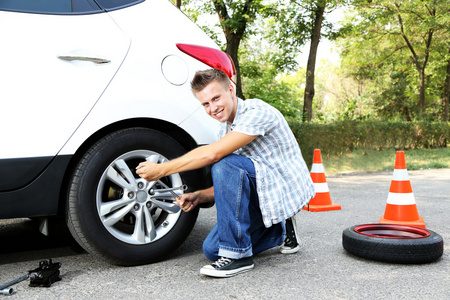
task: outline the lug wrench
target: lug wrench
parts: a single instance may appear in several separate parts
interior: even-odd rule
[[[177,188],[171,188],[165,184],[165,183],[160,180],[155,181],[157,182],[165,188],[157,191],[169,191],[175,198],[175,200],[180,196],[173,191],[177,189],[181,189],[184,191],[188,189],[187,185],[185,185],[185,184]],[[154,157],[158,157],[156,155],[152,155],[148,157],[147,156],[146,161],[152,162],[152,158]]]
[[[171,188],[165,184],[165,183],[160,180],[155,181],[157,182],[164,187],[164,189],[160,189],[156,191],[161,192],[169,191],[175,198],[175,199],[179,197],[180,196],[173,191],[175,190],[181,189],[183,191],[187,190],[187,185],[183,184],[182,186],[174,188]]]
[[[16,279],[1,286],[0,287],[0,294],[9,295],[13,294],[14,292],[13,288],[10,288],[10,286],[30,278],[31,275],[27,274],[28,275],[21,276],[21,277]],[[31,274],[34,276],[36,276],[36,274]]]

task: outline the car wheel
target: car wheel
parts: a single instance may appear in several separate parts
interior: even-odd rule
[[[343,231],[343,246],[348,252],[357,256],[373,260],[394,263],[426,263],[434,261],[441,257],[443,253],[443,240],[440,235],[430,230],[413,226],[388,224],[365,224],[358,225],[348,228]]]
[[[155,182],[148,182],[138,176],[135,171],[136,166],[150,156],[154,162],[163,162],[180,156],[186,152],[180,144],[168,136],[160,132],[144,128],[132,128],[114,132],[97,141],[80,159],[71,178],[69,185],[67,205],[67,221],[69,229],[78,243],[90,253],[117,265],[136,265],[154,262],[160,260],[173,251],[186,239],[195,224],[198,214],[198,210],[186,213],[179,209],[172,192],[180,194],[187,181],[194,179],[188,173],[174,174]]]

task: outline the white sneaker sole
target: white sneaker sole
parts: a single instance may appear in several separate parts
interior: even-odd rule
[[[245,266],[244,266],[237,269],[229,270],[217,270],[210,265],[205,266],[200,269],[200,274],[212,277],[222,278],[231,277],[250,270],[254,268],[254,264],[251,265]]]
[[[292,254],[296,253],[300,249],[300,245],[298,245],[294,248],[293,248],[282,246],[280,249],[280,253],[283,254]]]

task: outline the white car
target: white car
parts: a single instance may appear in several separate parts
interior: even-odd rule
[[[228,55],[218,49],[214,42],[168,0],[13,0],[0,2],[0,113],[0,219],[29,217],[40,220],[42,231],[46,234],[48,217],[64,216],[75,240],[87,251],[115,264],[132,265],[148,263],[162,259],[184,241],[194,226],[199,211],[184,214],[175,203],[174,197],[186,190],[205,188],[211,183],[208,168],[173,175],[156,182],[147,182],[135,174],[135,167],[145,159],[161,162],[177,157],[198,146],[216,141],[216,121],[209,117],[190,90],[190,81],[196,71],[211,68],[221,68],[232,78],[235,74],[233,63]]]

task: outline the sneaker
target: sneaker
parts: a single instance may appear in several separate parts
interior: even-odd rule
[[[292,217],[286,220],[286,238],[283,245],[281,246],[280,251],[283,254],[292,254],[297,252],[300,248],[299,241],[300,241],[298,236],[296,223],[295,216]]]
[[[249,270],[254,268],[253,257],[248,257],[236,260],[224,257],[222,257],[210,265],[203,266],[200,270],[200,274],[215,277],[230,277]]]

